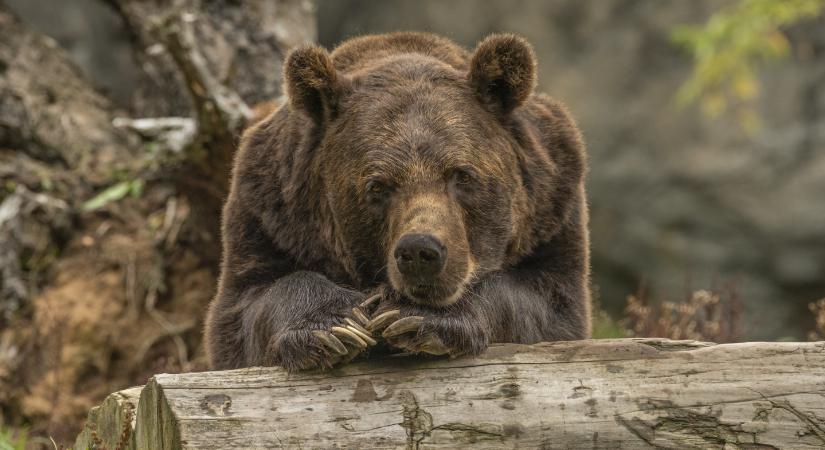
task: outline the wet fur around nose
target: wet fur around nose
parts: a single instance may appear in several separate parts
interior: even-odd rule
[[[313,44],[294,49],[283,66],[289,102],[245,132],[234,162],[231,188],[223,213],[223,255],[218,293],[211,303],[206,328],[207,350],[212,367],[221,369],[258,365],[280,365],[292,370],[341,364],[370,350],[373,342],[382,340],[395,350],[452,355],[477,354],[491,342],[522,342],[583,338],[589,335],[588,240],[584,180],[586,156],[580,132],[562,104],[534,91],[536,63],[530,44],[514,35],[491,35],[470,52],[443,38],[425,33],[394,33],[356,38],[343,43],[331,53]],[[394,248],[406,232],[435,235],[446,249],[446,261],[431,290],[416,300],[393,264]]]

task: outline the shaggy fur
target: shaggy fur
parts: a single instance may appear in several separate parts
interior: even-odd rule
[[[223,212],[224,255],[218,293],[211,305],[206,329],[207,347],[212,367],[220,369],[259,365],[281,365],[291,370],[321,365],[324,355],[311,332],[339,324],[368,293],[383,293],[378,312],[397,307],[403,316],[420,315],[426,319],[418,334],[435,333],[449,348],[452,355],[481,353],[490,342],[531,342],[589,337],[588,240],[584,180],[586,156],[579,130],[561,104],[534,92],[536,61],[529,43],[514,35],[493,35],[482,41],[471,55],[446,39],[423,33],[398,33],[350,39],[330,54],[315,45],[293,50],[285,64],[285,84],[291,101],[246,132],[235,160],[230,194]],[[416,284],[400,273],[392,255],[399,238],[410,233],[428,233],[444,244],[446,269],[426,284]]]

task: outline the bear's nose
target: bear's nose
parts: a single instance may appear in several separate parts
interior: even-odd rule
[[[399,271],[405,276],[414,277],[425,277],[432,276],[440,272],[444,266],[446,259],[447,250],[438,239],[431,235],[425,234],[408,234],[401,237],[396,246],[394,254]]]

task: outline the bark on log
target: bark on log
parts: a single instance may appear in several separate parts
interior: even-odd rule
[[[308,372],[290,375],[277,368],[253,368],[232,371],[157,375],[143,388],[137,410],[136,447],[143,449],[310,448],[513,448],[624,449],[668,448],[679,449],[762,449],[777,448],[812,449],[825,447],[825,342],[715,344],[657,339],[622,339],[515,345],[495,345],[481,357],[450,360],[395,357],[352,364],[329,372]],[[93,420],[105,420],[103,407]]]
[[[89,413],[85,427],[76,440],[74,450],[105,449],[135,450],[135,444],[134,430],[137,406],[142,387],[133,387],[109,395],[100,406],[93,408]]]

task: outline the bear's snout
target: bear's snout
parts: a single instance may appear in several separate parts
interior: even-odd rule
[[[395,248],[394,255],[399,272],[405,277],[418,280],[430,278],[440,273],[445,266],[447,249],[435,236],[428,234],[407,234],[400,238]]]
[[[474,266],[466,237],[461,209],[449,196],[433,191],[425,191],[420,187],[409,188],[417,193],[402,196],[390,214],[390,226],[388,230],[390,236],[397,236],[387,248],[386,260],[388,277],[392,287],[409,302],[434,307],[446,307],[458,300],[473,273]]]

